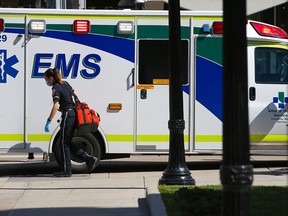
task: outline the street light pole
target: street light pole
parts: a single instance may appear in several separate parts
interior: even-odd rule
[[[184,133],[185,123],[183,117],[183,98],[182,83],[181,60],[181,46],[180,13],[180,4],[179,0],[169,0],[169,53],[170,71],[169,92],[170,102],[169,100],[170,110],[170,119],[168,125],[170,131],[169,150],[169,158],[168,165],[161,178],[159,181],[159,185],[195,185],[195,180],[191,177],[190,172],[187,167],[185,160],[184,141]]]
[[[224,12],[224,32],[223,63],[224,67],[223,90],[223,149],[223,163],[220,169],[221,182],[223,187],[222,216],[250,216],[250,191],[253,180],[253,168],[250,162],[249,155],[249,134],[248,111],[248,87],[247,64],[247,50],[246,27],[247,20],[246,15],[246,0],[223,0]]]

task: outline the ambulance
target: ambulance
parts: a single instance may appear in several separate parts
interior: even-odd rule
[[[97,132],[81,135],[75,134],[72,144],[82,147],[90,154],[95,156],[100,160],[128,156],[132,154],[153,154],[157,155],[169,153],[169,84],[168,11],[108,10],[69,10],[47,9],[10,9],[0,8],[0,93],[1,97],[0,116],[0,153],[42,153],[47,160],[55,160],[61,165],[59,133],[60,111],[51,125],[52,133],[44,133],[44,127],[52,105],[51,88],[47,87],[43,77],[46,69],[56,67],[60,69],[64,80],[68,81],[78,93],[81,99],[100,114],[101,122]],[[185,124],[184,137],[184,146],[186,154],[216,154],[222,152],[223,95],[222,91],[223,65],[222,47],[223,43],[223,27],[222,12],[200,11],[181,11],[181,35],[182,59],[183,91],[183,108]],[[255,151],[270,154],[287,152],[288,137],[288,35],[283,29],[268,24],[247,20],[248,84],[248,96],[251,152]],[[73,169],[80,172],[85,171],[85,164],[72,155]]]

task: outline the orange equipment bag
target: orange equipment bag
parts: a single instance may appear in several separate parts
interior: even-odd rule
[[[76,108],[77,126],[77,133],[80,134],[88,133],[97,131],[100,122],[100,118],[99,114],[92,109],[90,109],[87,103],[78,101],[76,104]]]

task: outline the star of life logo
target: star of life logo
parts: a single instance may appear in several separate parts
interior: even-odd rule
[[[273,97],[273,103],[280,109],[286,108],[285,107],[285,105],[288,104],[288,97],[285,97],[285,96],[284,92],[278,92],[278,97]]]
[[[7,58],[7,50],[0,50],[0,84],[3,83],[7,83],[7,75],[12,76],[10,77],[16,78],[17,75],[19,71],[14,68],[13,69],[13,65],[19,62],[19,61],[15,55],[11,56]]]

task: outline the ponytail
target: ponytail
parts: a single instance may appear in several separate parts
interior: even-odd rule
[[[55,68],[53,69],[54,73],[54,77],[55,81],[61,84],[63,83],[61,74],[58,68]]]
[[[48,77],[49,79],[50,77],[54,78],[55,82],[57,82],[61,84],[63,83],[62,78],[62,76],[58,68],[53,68],[55,69],[50,68],[46,70],[44,74],[44,76]]]

